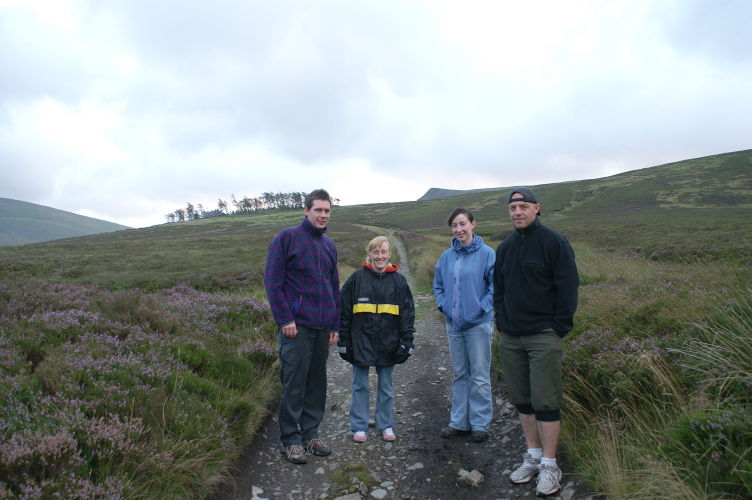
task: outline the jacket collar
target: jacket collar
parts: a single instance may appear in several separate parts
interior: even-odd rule
[[[459,251],[463,252],[470,253],[477,251],[484,244],[484,240],[479,235],[475,234],[473,236],[473,240],[470,245],[466,246],[462,246],[458,239],[456,237],[452,239],[452,247],[455,251]]]
[[[369,262],[364,262],[363,264],[363,268],[367,269],[377,274],[380,274],[396,272],[398,270],[398,266],[391,263],[388,263],[383,273],[378,273]]]
[[[328,227],[320,228],[316,227],[309,221],[307,217],[304,217],[303,221],[300,226],[307,232],[315,236],[321,236],[327,231]]]
[[[540,228],[542,224],[537,216],[533,223],[526,227],[522,229],[515,229],[521,236],[526,236],[530,234]]]

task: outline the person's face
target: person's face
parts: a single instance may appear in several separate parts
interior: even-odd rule
[[[391,257],[391,254],[389,244],[385,242],[381,246],[376,247],[369,251],[369,257],[371,264],[373,268],[376,272],[384,272]]]
[[[322,200],[314,199],[311,209],[305,208],[304,210],[306,218],[316,227],[321,229],[326,228],[330,216],[331,204],[328,200]]]
[[[473,242],[473,231],[478,222],[474,221],[470,222],[465,213],[459,213],[452,221],[451,226],[452,234],[457,238],[461,245],[466,246]]]
[[[516,229],[523,229],[527,227],[535,221],[537,215],[541,205],[537,203],[533,203],[526,201],[514,201],[508,205],[509,214]],[[521,193],[514,193],[512,197],[522,197]]]

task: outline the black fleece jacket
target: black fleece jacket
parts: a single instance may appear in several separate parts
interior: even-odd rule
[[[501,243],[497,249],[494,273],[494,295],[495,317],[497,329],[510,335],[524,335],[538,333],[550,327],[562,338],[573,328],[573,317],[577,306],[579,279],[573,251],[570,244],[561,234],[545,226],[537,219],[525,229],[517,229]]]

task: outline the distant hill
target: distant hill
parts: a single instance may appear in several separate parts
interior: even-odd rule
[[[65,238],[117,231],[130,228],[122,225],[32,203],[4,198],[0,198],[0,246],[7,246],[49,241]]]
[[[445,198],[464,195],[468,194],[477,193],[500,190],[504,188],[498,187],[496,188],[487,188],[464,190],[459,190],[439,188],[431,188],[416,201],[425,201]]]

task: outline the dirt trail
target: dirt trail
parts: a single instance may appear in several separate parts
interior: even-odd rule
[[[320,437],[335,450],[330,457],[309,456],[307,465],[294,465],[284,460],[279,452],[279,433],[276,415],[269,417],[256,438],[238,464],[234,482],[216,495],[214,499],[333,499],[351,493],[347,500],[360,498],[415,499],[510,499],[535,497],[534,484],[512,486],[507,477],[520,460],[525,447],[516,413],[506,401],[502,384],[494,384],[494,417],[490,430],[491,439],[481,444],[474,443],[468,438],[442,439],[439,434],[449,421],[451,369],[443,319],[433,307],[433,296],[415,296],[417,313],[415,342],[416,352],[405,364],[395,366],[394,379],[397,441],[386,443],[375,429],[369,430],[367,443],[353,443],[348,420],[351,390],[351,368],[331,348],[328,366],[328,389],[327,412],[320,428]],[[587,489],[564,465],[563,492],[552,498],[575,499],[593,498]],[[458,478],[461,469],[480,472],[485,479],[476,486],[467,485]],[[400,255],[401,271],[411,280],[405,248],[396,238],[392,238]],[[372,413],[375,394],[375,373],[371,370]]]

